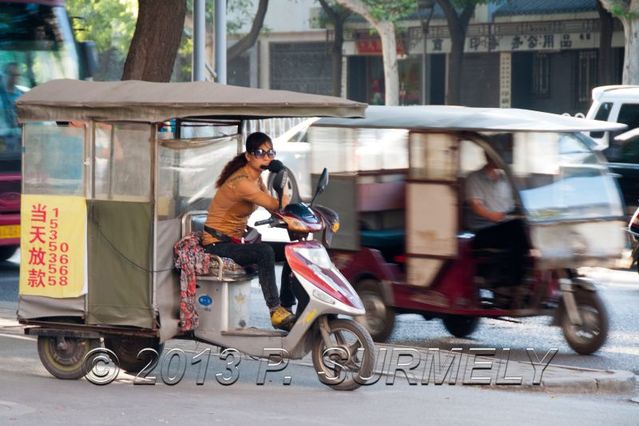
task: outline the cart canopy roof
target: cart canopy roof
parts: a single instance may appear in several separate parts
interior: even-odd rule
[[[307,94],[288,91],[249,88],[206,82],[161,83],[131,80],[127,81],[95,82],[64,79],[51,81],[38,86],[22,96],[16,104],[20,121],[58,121],[81,120],[127,121],[157,123],[173,118],[199,117],[238,118],[321,116],[362,117],[366,104],[335,97]]]
[[[313,126],[340,127],[382,128],[386,129],[399,128],[422,130],[497,131],[563,132],[623,130],[627,125],[618,123],[590,120],[564,115],[554,114],[530,110],[495,108],[479,108],[456,106],[369,106],[366,110],[364,118],[347,119],[339,118],[324,118],[315,122]]]

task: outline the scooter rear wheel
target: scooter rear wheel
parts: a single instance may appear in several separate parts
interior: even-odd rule
[[[93,349],[99,347],[100,343],[99,339],[74,338],[61,336],[38,336],[38,354],[43,365],[48,372],[58,379],[73,380],[79,379],[85,375],[84,366],[84,357]]]
[[[318,332],[312,348],[312,361],[321,382],[326,385],[336,390],[355,390],[368,381],[372,377],[376,356],[374,343],[369,333],[361,324],[349,319],[335,319],[329,321],[329,337],[332,343],[327,346]]]

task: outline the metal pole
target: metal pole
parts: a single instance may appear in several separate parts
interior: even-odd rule
[[[227,26],[226,11],[226,0],[215,0],[215,69],[217,76],[217,83],[227,84],[227,70],[226,47],[227,44],[226,39]]]
[[[193,35],[193,60],[192,81],[200,81],[205,80],[205,9],[205,0],[194,0],[193,9],[194,28]]]

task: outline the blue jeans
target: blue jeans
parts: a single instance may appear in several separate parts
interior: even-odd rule
[[[227,242],[203,246],[206,252],[217,256],[230,258],[238,264],[244,267],[252,265],[257,265],[258,273],[258,279],[268,308],[272,309],[280,305],[280,300],[276,283],[274,267],[275,265],[275,256],[272,247],[266,243],[238,244]]]

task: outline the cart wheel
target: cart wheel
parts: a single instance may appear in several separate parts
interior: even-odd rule
[[[379,281],[371,279],[364,279],[356,285],[356,289],[362,301],[366,311],[366,315],[356,317],[356,321],[363,325],[368,331],[375,342],[385,342],[390,336],[394,328],[395,318],[395,313],[393,308],[386,305],[383,298],[380,288],[381,284]]]
[[[313,365],[322,383],[336,390],[355,390],[372,377],[376,356],[374,343],[368,331],[360,324],[350,319],[336,319],[329,321],[331,344],[327,347],[319,332],[317,333],[312,350],[312,357]]]
[[[480,321],[480,317],[474,316],[452,315],[448,315],[442,318],[445,327],[449,333],[456,337],[461,338],[466,337],[473,333],[476,329]]]
[[[85,375],[84,366],[84,357],[93,349],[99,347],[100,343],[99,339],[74,338],[61,336],[38,336],[38,352],[41,362],[48,372],[58,379],[77,380]]]
[[[131,374],[136,374],[152,363],[157,363],[165,345],[159,342],[159,338],[151,337],[146,337],[113,335],[104,338],[105,348],[112,350],[118,358],[120,369]],[[141,354],[139,359],[138,355],[142,350],[149,348],[157,351],[157,357],[150,351],[146,351]]]
[[[577,326],[572,324],[565,309],[565,304],[561,303],[561,325],[564,336],[569,346],[576,352],[583,355],[588,355],[593,353],[600,349],[606,341],[609,329],[609,321],[607,311],[603,302],[596,292],[587,290],[579,290],[575,292],[575,300],[577,305],[577,309],[582,320],[582,326]]]

